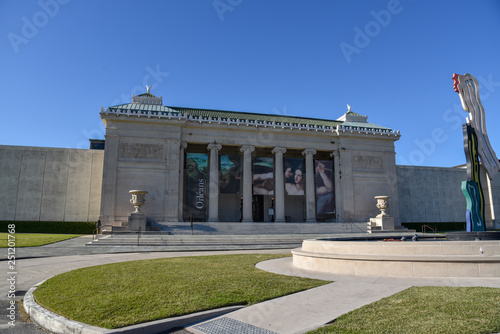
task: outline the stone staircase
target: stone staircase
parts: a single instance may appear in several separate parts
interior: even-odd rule
[[[211,223],[205,222],[168,222],[157,222],[147,226],[147,230],[141,232],[146,233],[152,232],[157,233],[164,233],[174,235],[252,235],[279,234],[303,234],[307,233],[322,234],[327,233],[367,233],[367,223],[353,223],[339,222],[317,223],[260,223],[222,222],[215,222]],[[116,226],[107,225],[103,227],[103,234],[130,233],[127,226],[123,222],[121,226]]]
[[[190,234],[195,235],[267,235],[290,234],[324,234],[347,233],[366,233],[366,223],[338,223],[334,222],[324,223],[243,223],[237,222],[233,223],[223,222],[216,222],[212,223],[200,222],[191,223],[187,222],[164,222],[156,223],[153,227],[160,228],[160,232],[166,232],[172,235],[186,235]]]
[[[408,229],[402,226],[394,226],[394,229],[388,230],[377,224],[376,220],[372,217],[368,223],[366,223],[366,232],[371,233],[381,233],[400,232],[415,233],[415,230],[411,229]]]
[[[382,231],[382,227],[377,225],[376,221],[374,219],[370,219],[370,220],[367,224],[366,228],[368,233],[375,233],[381,231]]]
[[[137,246],[149,247],[153,250],[160,251],[206,250],[265,249],[287,249],[300,247],[304,239],[329,238],[338,238],[342,236],[351,236],[355,234],[366,235],[366,223],[236,223],[214,222],[215,223],[198,222],[192,224],[188,222],[164,222],[155,224],[157,231],[134,232],[126,231],[126,227],[113,227],[112,231],[104,229],[103,235],[86,245],[93,246],[120,247],[124,249]]]
[[[300,247],[304,239],[322,237],[326,235],[309,234],[287,235],[242,235],[238,236],[218,235],[187,235],[149,234],[129,234],[116,234],[112,236],[104,236],[86,245],[91,246],[123,247],[130,246],[150,247],[156,250],[174,251],[189,250],[194,250],[198,251],[205,250],[267,249],[287,249]]]

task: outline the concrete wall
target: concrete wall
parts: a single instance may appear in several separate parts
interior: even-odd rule
[[[0,146],[0,183],[2,187],[0,194],[0,220],[27,221],[98,221],[100,208],[104,151],[38,147],[6,146]]]
[[[400,214],[402,222],[465,222],[466,203],[461,188],[461,182],[467,179],[466,168],[448,168],[405,166],[397,166],[399,201]],[[487,228],[498,228],[498,219],[494,213],[500,214],[500,175],[490,181],[482,170],[481,179],[485,201],[485,218]]]
[[[465,222],[465,199],[461,190],[461,182],[466,179],[466,170],[457,168],[418,167],[416,166],[397,166],[399,199],[401,222]]]

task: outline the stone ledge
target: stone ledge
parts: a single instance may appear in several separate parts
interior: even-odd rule
[[[442,261],[451,262],[462,262],[485,263],[500,263],[500,256],[461,255],[382,255],[360,254],[323,253],[302,251],[300,248],[292,250],[293,255],[310,257],[313,258],[322,258],[344,260],[375,261],[406,262],[444,262]]]
[[[368,276],[408,277],[500,277],[500,242],[428,242],[402,243],[344,242],[335,242],[324,240],[305,240],[301,248],[292,250],[294,267],[314,271],[341,274]],[[462,252],[450,252],[449,247],[456,248],[463,248]],[[412,252],[404,251],[412,247]],[[485,251],[480,255],[479,251]]]
[[[33,293],[45,280],[33,286],[26,294],[24,298],[23,305],[26,312],[32,321],[42,327],[54,333],[58,333],[65,334],[69,333],[88,334],[107,334],[122,333],[133,334],[156,333],[161,333],[174,328],[187,326],[187,325],[206,320],[237,310],[246,306],[233,306],[200,312],[182,316],[164,319],[154,321],[111,330],[89,325],[69,319],[48,310],[43,307],[36,302]]]

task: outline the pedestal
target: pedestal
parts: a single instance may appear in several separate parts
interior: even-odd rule
[[[380,227],[381,230],[394,230],[394,218],[388,214],[382,215],[381,214],[376,216],[376,218],[371,218],[370,221],[372,224],[372,226]]]
[[[381,210],[381,213],[374,218],[370,218],[370,220],[368,223],[368,232],[371,233],[377,231],[387,231],[394,230],[394,218],[385,212],[389,206],[388,202],[389,196],[374,196],[377,201],[377,205],[376,203],[377,208]]]
[[[139,212],[135,213],[131,213],[128,218],[128,230],[131,231],[137,231],[140,229],[141,232],[144,232],[146,229],[146,217],[142,212]]]

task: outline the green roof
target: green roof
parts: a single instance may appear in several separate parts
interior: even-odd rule
[[[160,98],[150,93],[144,93],[136,96],[142,97],[155,98]]]
[[[255,121],[285,123],[298,124],[317,125],[335,127],[343,122],[338,121],[312,118],[311,118],[272,114],[266,114],[242,112],[219,110],[205,109],[178,107],[133,103],[130,103],[109,107],[110,110],[128,110],[140,112],[141,111],[149,111],[185,115],[195,117],[218,119],[219,118],[228,120]]]
[[[364,117],[364,115],[359,114],[352,111],[349,111],[345,114],[355,116],[359,116]]]
[[[337,121],[321,119],[273,114],[266,114],[230,111],[206,109],[199,109],[179,107],[170,107],[170,108],[178,111],[183,114],[187,114],[196,117],[209,117],[218,119],[219,117],[223,119],[246,120],[269,122],[299,124],[318,125],[335,127],[342,122]]]
[[[341,122],[342,125],[354,128],[374,129],[379,129],[390,130],[389,128],[382,126],[370,123],[354,122],[349,122],[345,121],[347,122]]]
[[[391,129],[371,123],[321,119],[293,116],[274,114],[266,114],[220,110],[178,107],[148,104],[134,102],[115,106],[107,108],[110,112],[141,114],[152,114],[160,116],[179,116],[203,120],[211,119],[216,120],[220,119],[227,122],[247,122],[268,124],[273,122],[278,125],[288,124],[294,126],[319,126],[334,129],[339,125],[348,128],[361,130],[392,131]],[[366,117],[350,111],[349,110],[349,115]],[[145,93],[140,96],[146,96],[146,94],[153,95],[149,93]]]
[[[170,112],[177,112],[174,110],[169,108],[169,107],[157,104],[158,105],[152,104],[130,103],[126,104],[124,104],[111,107],[108,108],[112,110],[115,109],[127,110],[140,111],[147,111]]]

